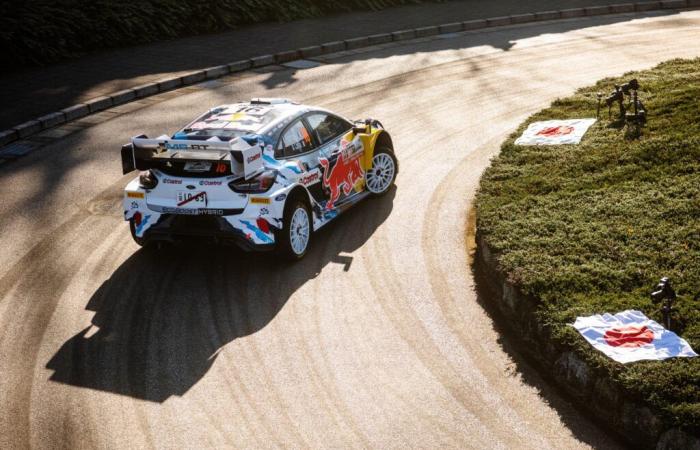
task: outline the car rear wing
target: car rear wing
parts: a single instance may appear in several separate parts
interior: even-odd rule
[[[197,141],[177,139],[171,139],[166,136],[154,139],[149,139],[143,135],[132,138],[131,143],[124,145],[121,150],[122,168],[124,175],[134,170],[143,170],[184,166],[188,163],[212,163],[217,168],[214,173],[218,173],[222,176],[231,174],[241,176],[247,179],[254,177],[264,170],[261,147],[257,145],[250,146],[244,139],[235,138],[228,142],[218,141]]]

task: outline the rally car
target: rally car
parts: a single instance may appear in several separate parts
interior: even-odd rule
[[[121,149],[123,174],[139,169],[140,174],[126,186],[124,196],[124,219],[129,222],[133,238],[140,246],[160,240],[173,241],[192,236],[212,238],[220,242],[233,242],[246,250],[275,249],[293,260],[305,256],[313,232],[321,228],[364,197],[385,195],[392,186],[398,172],[398,165],[391,138],[379,121],[370,119],[354,122],[321,108],[298,104],[286,99],[254,99],[249,102],[222,105],[209,110],[174,134],[150,139],[143,135],[135,137]]]

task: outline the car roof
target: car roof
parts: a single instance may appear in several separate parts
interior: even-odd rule
[[[309,111],[316,110],[322,111],[322,109],[299,104],[286,99],[254,99],[248,102],[244,102],[220,105],[211,109],[193,121],[180,131],[186,133],[195,131],[208,130],[212,132],[229,130],[242,133],[262,135],[269,134],[283,127],[298,117]]]

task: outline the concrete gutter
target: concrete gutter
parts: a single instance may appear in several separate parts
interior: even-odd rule
[[[518,349],[535,361],[543,373],[550,374],[555,384],[605,428],[618,435],[635,447],[661,450],[680,449],[700,449],[700,438],[677,428],[669,428],[664,422],[659,413],[643,402],[631,396],[605,374],[599,372],[582,360],[572,351],[555,345],[547,328],[538,322],[535,314],[539,305],[537,299],[524,295],[517,286],[509,282],[506,275],[499,270],[498,257],[491,249],[485,237],[477,228],[476,240],[477,250],[475,265],[479,280],[484,282],[489,292],[488,298],[503,316],[509,326],[527,345],[519,345]]]
[[[191,72],[186,74],[162,79],[151,83],[92,99],[34,119],[0,132],[0,147],[36,134],[56,126],[117,106],[167,91],[255,68],[284,63],[299,59],[306,59],[347,50],[352,50],[391,42],[395,42],[443,34],[544,21],[625,13],[644,12],[659,10],[673,10],[700,7],[700,0],[665,0],[659,1],[615,4],[611,5],[560,10],[498,17],[402,30],[390,33],[378,34],[339,41],[329,42],[314,46],[260,56]],[[13,151],[5,152],[0,148],[0,159],[11,159],[21,155]]]

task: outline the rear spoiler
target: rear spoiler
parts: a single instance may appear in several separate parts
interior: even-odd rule
[[[215,162],[224,164],[229,168],[231,174],[245,177],[247,179],[254,177],[264,170],[262,158],[262,149],[257,145],[252,146],[243,139],[235,138],[228,142],[216,141],[197,141],[177,139],[171,139],[166,136],[154,139],[149,139],[144,135],[133,137],[131,143],[122,146],[121,153],[123,175],[134,170],[145,170],[161,167],[163,163],[206,162]]]

